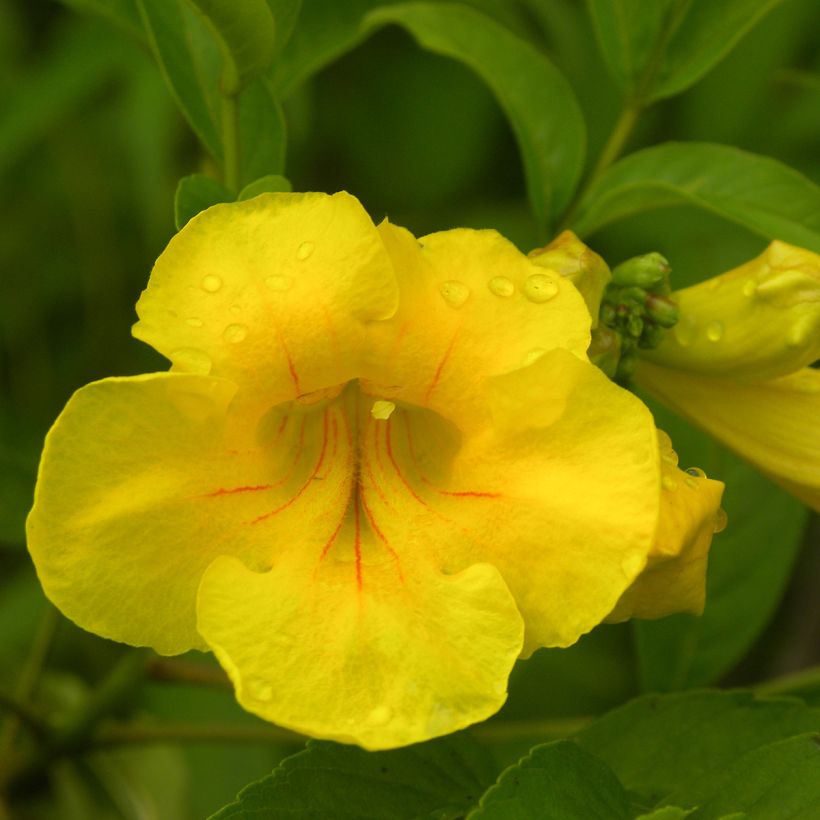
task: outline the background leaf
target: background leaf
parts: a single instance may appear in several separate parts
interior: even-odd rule
[[[175,223],[177,230],[181,229],[191,218],[207,208],[218,203],[230,202],[234,200],[232,193],[223,185],[209,176],[202,174],[193,174],[180,179],[175,193],[174,204]]]
[[[533,748],[530,753],[515,765],[503,772],[498,781],[481,799],[479,808],[469,813],[468,820],[526,820],[530,818],[541,820],[626,820],[632,816],[627,795],[621,784],[611,770],[596,756],[587,752],[571,741],[562,740]]]
[[[244,0],[238,3],[231,0],[189,0],[209,22],[222,47],[224,60],[222,84],[222,92],[232,94],[238,92],[249,80],[262,73],[270,64],[274,56],[275,36],[275,25],[272,11],[266,0]]]
[[[368,25],[400,24],[412,33],[422,47],[464,62],[488,84],[504,110],[516,135],[526,176],[529,196],[539,228],[545,231],[552,218],[562,210],[574,191],[582,166],[585,147],[585,128],[579,107],[569,84],[545,56],[493,20],[467,7],[453,4],[409,3],[384,8],[370,13],[365,20]]]
[[[728,515],[728,527],[714,538],[709,560],[706,606],[702,617],[681,614],[654,621],[633,621],[641,682],[644,691],[666,691],[711,683],[731,669],[744,655],[769,621],[783,593],[800,546],[807,516],[802,504],[703,434],[663,409],[652,405],[658,425],[671,435],[684,467],[697,466],[727,484],[722,504]]]
[[[271,775],[243,789],[236,801],[213,816],[211,820],[254,820],[262,816],[269,820],[303,817],[327,818],[342,815],[350,820],[410,820],[441,809],[463,811],[475,802],[496,777],[496,769],[489,754],[466,735],[451,735],[444,738],[392,751],[368,753],[357,747],[325,742],[310,742],[304,751],[285,760]]]
[[[749,692],[705,690],[663,696],[648,695],[635,700],[609,713],[581,731],[575,738],[581,747],[606,762],[628,790],[639,795],[651,805],[667,801],[678,806],[694,806],[706,790],[705,783],[717,783],[725,770],[747,753],[771,743],[810,731],[816,731],[820,725],[820,710],[809,708],[799,700],[756,698]]]
[[[732,817],[742,817],[749,820],[768,820],[779,817],[794,820],[813,820],[820,815],[820,734],[806,734],[759,748],[741,758],[724,772],[718,771],[705,779],[691,795],[700,806],[691,816],[691,820],[728,820]],[[707,797],[697,797],[705,792],[711,792]]]
[[[602,51],[613,76],[627,97],[636,97],[646,102],[674,95],[686,89],[713,68],[758,21],[783,0],[655,0],[651,4],[641,0],[588,0],[588,7]]]
[[[209,104],[208,96],[201,83],[201,79],[187,33],[185,21],[178,0],[137,0],[151,46],[172,93],[184,115],[199,138],[215,158],[222,157],[221,144],[216,125],[215,115]]]
[[[820,188],[798,172],[776,160],[742,151],[733,147],[704,143],[667,143],[639,151],[621,160],[608,169],[586,195],[572,227],[578,234],[587,235],[620,218],[642,211],[686,202],[716,213],[768,239],[779,239],[820,252]]]
[[[239,99],[239,135],[241,163],[240,168],[240,186],[245,185],[265,175],[281,174],[284,170],[286,149],[286,127],[282,108],[273,96],[264,80],[260,79],[247,86],[242,92]]]
[[[274,21],[275,29],[275,54],[280,53],[290,39],[297,24],[303,0],[266,0]]]
[[[280,175],[269,175],[260,178],[250,183],[241,190],[237,199],[240,201],[250,199],[263,193],[274,192],[290,192],[292,188],[288,179]]]

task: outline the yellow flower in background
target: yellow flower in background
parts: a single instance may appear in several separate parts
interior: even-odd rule
[[[773,242],[762,255],[733,270],[672,294],[680,309],[680,320],[672,332],[665,335],[656,350],[641,351],[642,359],[635,372],[635,382],[684,417],[697,424],[813,508],[820,511],[820,372],[808,366],[820,358],[820,255],[780,242]]]
[[[194,648],[212,650],[231,678],[241,705],[264,718],[307,734],[379,748],[395,747],[457,730],[494,713],[505,700],[507,677],[515,659],[541,646],[568,646],[604,619],[657,556],[685,551],[664,545],[659,450],[651,415],[641,402],[609,381],[587,358],[590,315],[576,288],[556,271],[536,266],[494,231],[452,230],[417,239],[387,221],[376,228],[357,201],[347,194],[268,194],[245,202],[215,206],[189,222],[160,256],[140,301],[134,334],[171,359],[171,372],[97,381],[75,393],[48,435],[28,527],[29,546],[46,593],[73,621],[106,637],[174,654]],[[688,522],[678,527],[700,563],[707,543]],[[623,604],[639,613],[667,605]]]

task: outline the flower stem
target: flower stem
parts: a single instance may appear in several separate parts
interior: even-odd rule
[[[23,666],[16,685],[13,698],[3,698],[3,705],[10,713],[5,722],[0,737],[0,770],[4,769],[12,753],[20,727],[24,724],[33,729],[36,725],[42,730],[42,724],[29,711],[26,706],[36,688],[50,648],[59,620],[59,614],[50,602],[46,601],[44,611],[32,642],[31,650]]]
[[[223,177],[225,186],[234,193],[238,193],[240,182],[239,114],[239,97],[237,93],[223,93],[221,107],[221,126],[223,150]]]
[[[232,690],[232,685],[228,677],[220,668],[178,659],[157,657],[149,662],[147,669],[147,676],[153,681],[207,686],[227,690]]]
[[[144,677],[147,663],[151,656],[149,650],[137,649],[126,653],[68,721],[59,727],[45,742],[0,771],[0,787],[10,792],[32,787],[45,773],[53,762],[62,757],[82,752],[88,749],[101,719],[114,712],[128,701]]]

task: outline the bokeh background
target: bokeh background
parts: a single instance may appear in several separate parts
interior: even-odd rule
[[[24,531],[42,439],[71,392],[93,379],[165,369],[162,357],[130,336],[135,304],[155,259],[173,233],[173,194],[181,175],[212,170],[170,96],[160,72],[139,37],[80,10],[94,3],[74,0],[68,6],[46,0],[0,0],[0,691],[12,691],[40,628],[46,605],[24,546]],[[458,226],[495,227],[526,251],[538,244],[514,136],[495,100],[477,77],[453,61],[424,52],[399,28],[381,30],[300,87],[284,102],[288,133],[286,173],[296,190],[348,190],[358,196],[376,221],[386,215],[418,234]],[[776,7],[712,73],[681,96],[658,104],[645,114],[628,148],[670,140],[710,140],[777,157],[820,184],[820,14],[816,0],[787,0]],[[113,749],[58,769],[52,790],[31,801],[31,817],[133,817],[172,820],[203,817],[231,800],[238,788],[267,772],[291,747],[245,742],[209,742]],[[793,502],[771,488],[774,525],[760,534],[743,501],[746,468],[676,420],[660,415],[676,439],[681,458],[726,481],[730,521],[761,554],[789,548],[789,584],[761,607],[744,656],[730,659],[717,678],[727,684],[749,684],[819,662],[820,528]],[[516,672],[510,701],[499,719],[560,719],[597,713],[652,686],[653,674],[635,663],[636,632],[629,625],[601,628],[568,651],[543,651]],[[618,114],[619,98],[600,57],[583,4],[575,0],[476,0],[472,3],[548,53],[569,79],[587,117],[591,158],[599,152]],[[690,207],[676,207],[623,220],[586,240],[612,264],[654,249],[669,257],[676,286],[704,279],[757,254],[766,243],[740,228]],[[60,718],[108,670],[122,649],[59,620],[37,696]],[[151,683],[136,694],[128,713],[199,724],[258,725],[241,713],[225,690]],[[683,685],[702,682],[694,672]]]

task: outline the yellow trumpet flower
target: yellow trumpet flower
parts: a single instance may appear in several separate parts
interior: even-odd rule
[[[820,371],[808,366],[820,359],[820,255],[776,240],[762,255],[731,271],[672,294],[680,309],[680,321],[655,350],[644,351],[634,376],[636,383],[675,411],[715,437],[814,509],[820,511]]]
[[[264,718],[301,732],[378,749],[408,744],[456,730],[493,714],[505,701],[507,677],[515,659],[541,646],[567,646],[605,619],[656,553],[661,479],[658,442],[649,410],[587,361],[591,317],[577,289],[560,274],[534,264],[494,231],[452,230],[421,238],[387,222],[375,227],[354,197],[342,194],[266,194],[248,201],[216,206],[192,219],[160,256],[138,304],[134,334],[171,359],[171,372],[96,381],[75,393],[47,437],[28,529],[29,547],[46,593],[73,621],[106,637],[174,654],[194,648],[212,650],[231,678],[241,705]]]

